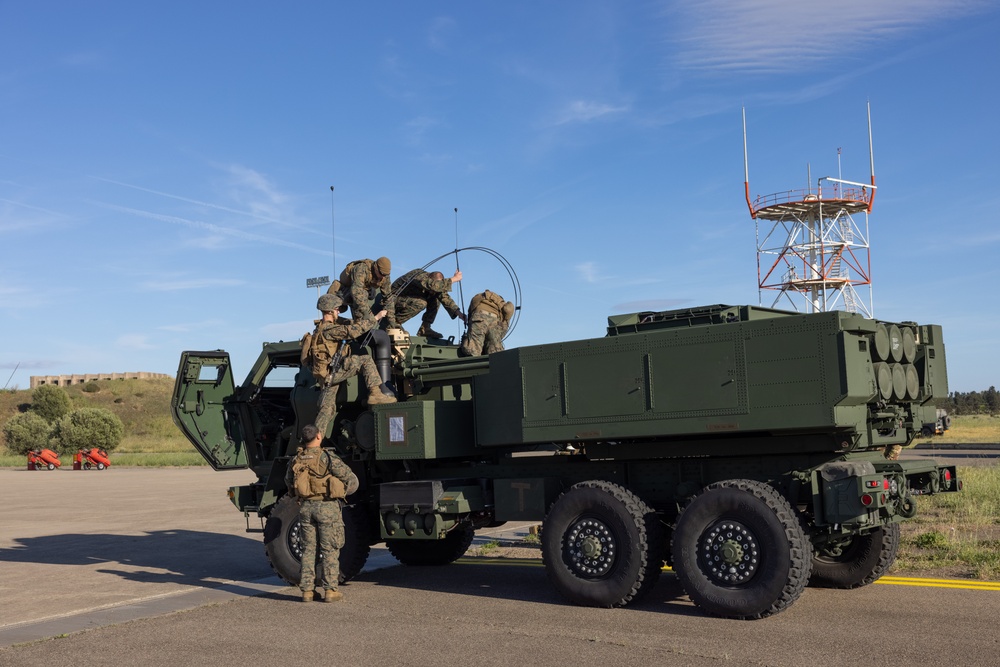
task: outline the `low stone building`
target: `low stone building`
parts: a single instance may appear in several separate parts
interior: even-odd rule
[[[30,389],[43,385],[70,386],[95,381],[113,380],[140,379],[173,378],[169,374],[146,372],[127,372],[123,373],[81,374],[41,376],[30,376]]]

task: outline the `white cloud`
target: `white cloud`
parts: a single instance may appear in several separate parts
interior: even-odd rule
[[[624,113],[629,110],[629,106],[615,106],[605,103],[582,100],[574,100],[557,113],[556,117],[552,124],[557,126],[572,123],[587,123],[611,115]]]
[[[427,37],[429,46],[434,52],[443,53],[448,50],[448,46],[447,39],[454,33],[457,28],[457,22],[453,19],[449,17],[438,17],[433,19],[429,28]]]
[[[148,336],[141,334],[124,334],[116,339],[115,344],[115,348],[137,350],[146,350],[155,349],[155,346],[148,342]]]
[[[574,267],[584,282],[593,284],[601,282],[602,278],[599,276],[596,263],[591,261],[579,264]]]
[[[187,280],[161,281],[147,281],[139,284],[139,288],[146,291],[174,291],[224,287],[238,287],[244,285],[246,281],[234,279],[191,279]]]
[[[835,5],[797,0],[703,0],[699,2],[667,2],[664,12],[669,22],[671,46],[677,50],[676,63],[686,70],[721,70],[759,73],[799,71],[835,56],[855,53],[857,49],[881,39],[890,38],[922,25],[974,12],[989,5],[983,0],[878,0],[843,0]]]

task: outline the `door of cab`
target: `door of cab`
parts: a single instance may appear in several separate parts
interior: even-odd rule
[[[209,352],[186,351],[182,353],[172,401],[172,412],[175,423],[215,470],[248,468],[248,461],[239,413],[236,409],[235,388],[228,353],[220,350]]]

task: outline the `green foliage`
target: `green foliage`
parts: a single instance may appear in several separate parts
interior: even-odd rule
[[[34,449],[48,447],[49,440],[52,429],[51,425],[39,415],[33,412],[15,414],[3,424],[3,433],[8,450],[13,454],[26,455],[29,450]]]
[[[82,448],[91,448],[96,447],[109,451],[118,447],[124,435],[124,425],[118,416],[108,410],[100,408],[81,408],[66,415],[57,422],[53,437],[58,443],[59,450],[64,453],[70,453]]]
[[[914,540],[915,545],[920,548],[931,549],[940,549],[948,546],[948,540],[946,536],[940,532],[935,531],[919,534]]]
[[[92,381],[87,383],[82,387],[82,391],[88,393],[95,393],[100,391],[100,385],[96,382]]]
[[[1000,414],[1000,392],[992,385],[990,388],[984,391],[960,392],[953,392],[945,402],[939,403],[938,407],[946,409],[953,415],[992,414]]]
[[[72,403],[65,389],[56,385],[42,385],[33,390],[30,409],[48,422],[54,423],[72,410]]]

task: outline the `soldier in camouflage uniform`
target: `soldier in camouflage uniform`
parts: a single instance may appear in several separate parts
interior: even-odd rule
[[[421,269],[414,269],[392,283],[392,292],[396,294],[395,311],[395,320],[400,326],[420,312],[424,311],[423,321],[416,335],[442,339],[442,335],[431,328],[437,314],[439,306],[444,308],[452,319],[458,318],[465,323],[466,317],[449,295],[453,284],[462,280],[462,272],[457,270],[450,279],[445,279],[441,272],[429,273]]]
[[[351,377],[360,375],[368,389],[368,405],[395,403],[396,398],[381,391],[382,380],[370,355],[350,355],[349,341],[359,338],[377,325],[378,321],[387,314],[382,310],[370,319],[358,320],[349,320],[338,316],[343,304],[341,297],[334,294],[325,294],[318,299],[317,307],[322,313],[322,319],[315,321],[316,327],[308,342],[303,342],[303,361],[309,363],[313,376],[322,389],[320,396],[316,425],[324,436],[336,413],[336,398],[339,385]]]
[[[514,305],[509,301],[505,302],[501,296],[488,290],[475,296],[470,303],[469,328],[462,342],[459,352],[462,356],[476,356],[504,350],[502,340],[509,327],[510,321],[515,309]]]
[[[335,602],[344,598],[338,590],[340,572],[339,565],[339,553],[345,542],[345,531],[341,509],[342,497],[311,493],[305,496],[298,495],[300,506],[299,515],[302,552],[300,584],[303,602],[312,602],[317,582],[324,588],[323,602]],[[321,449],[323,434],[316,426],[309,424],[302,429],[302,446],[288,465],[285,482],[289,492],[295,494],[295,464],[299,463],[312,468],[313,477],[321,480],[326,476],[333,476],[342,483],[343,498],[350,495],[359,487],[359,480],[351,469],[330,449]],[[316,577],[317,545],[320,567],[318,582]]]
[[[390,277],[391,261],[386,257],[381,257],[377,260],[363,259],[348,263],[337,280],[333,282],[328,290],[328,294],[338,294],[351,308],[352,318],[357,319],[374,319],[374,313],[372,309],[377,296],[380,296],[380,307],[388,312],[387,324],[391,329],[398,326],[395,319],[395,301],[391,288],[392,282]]]

